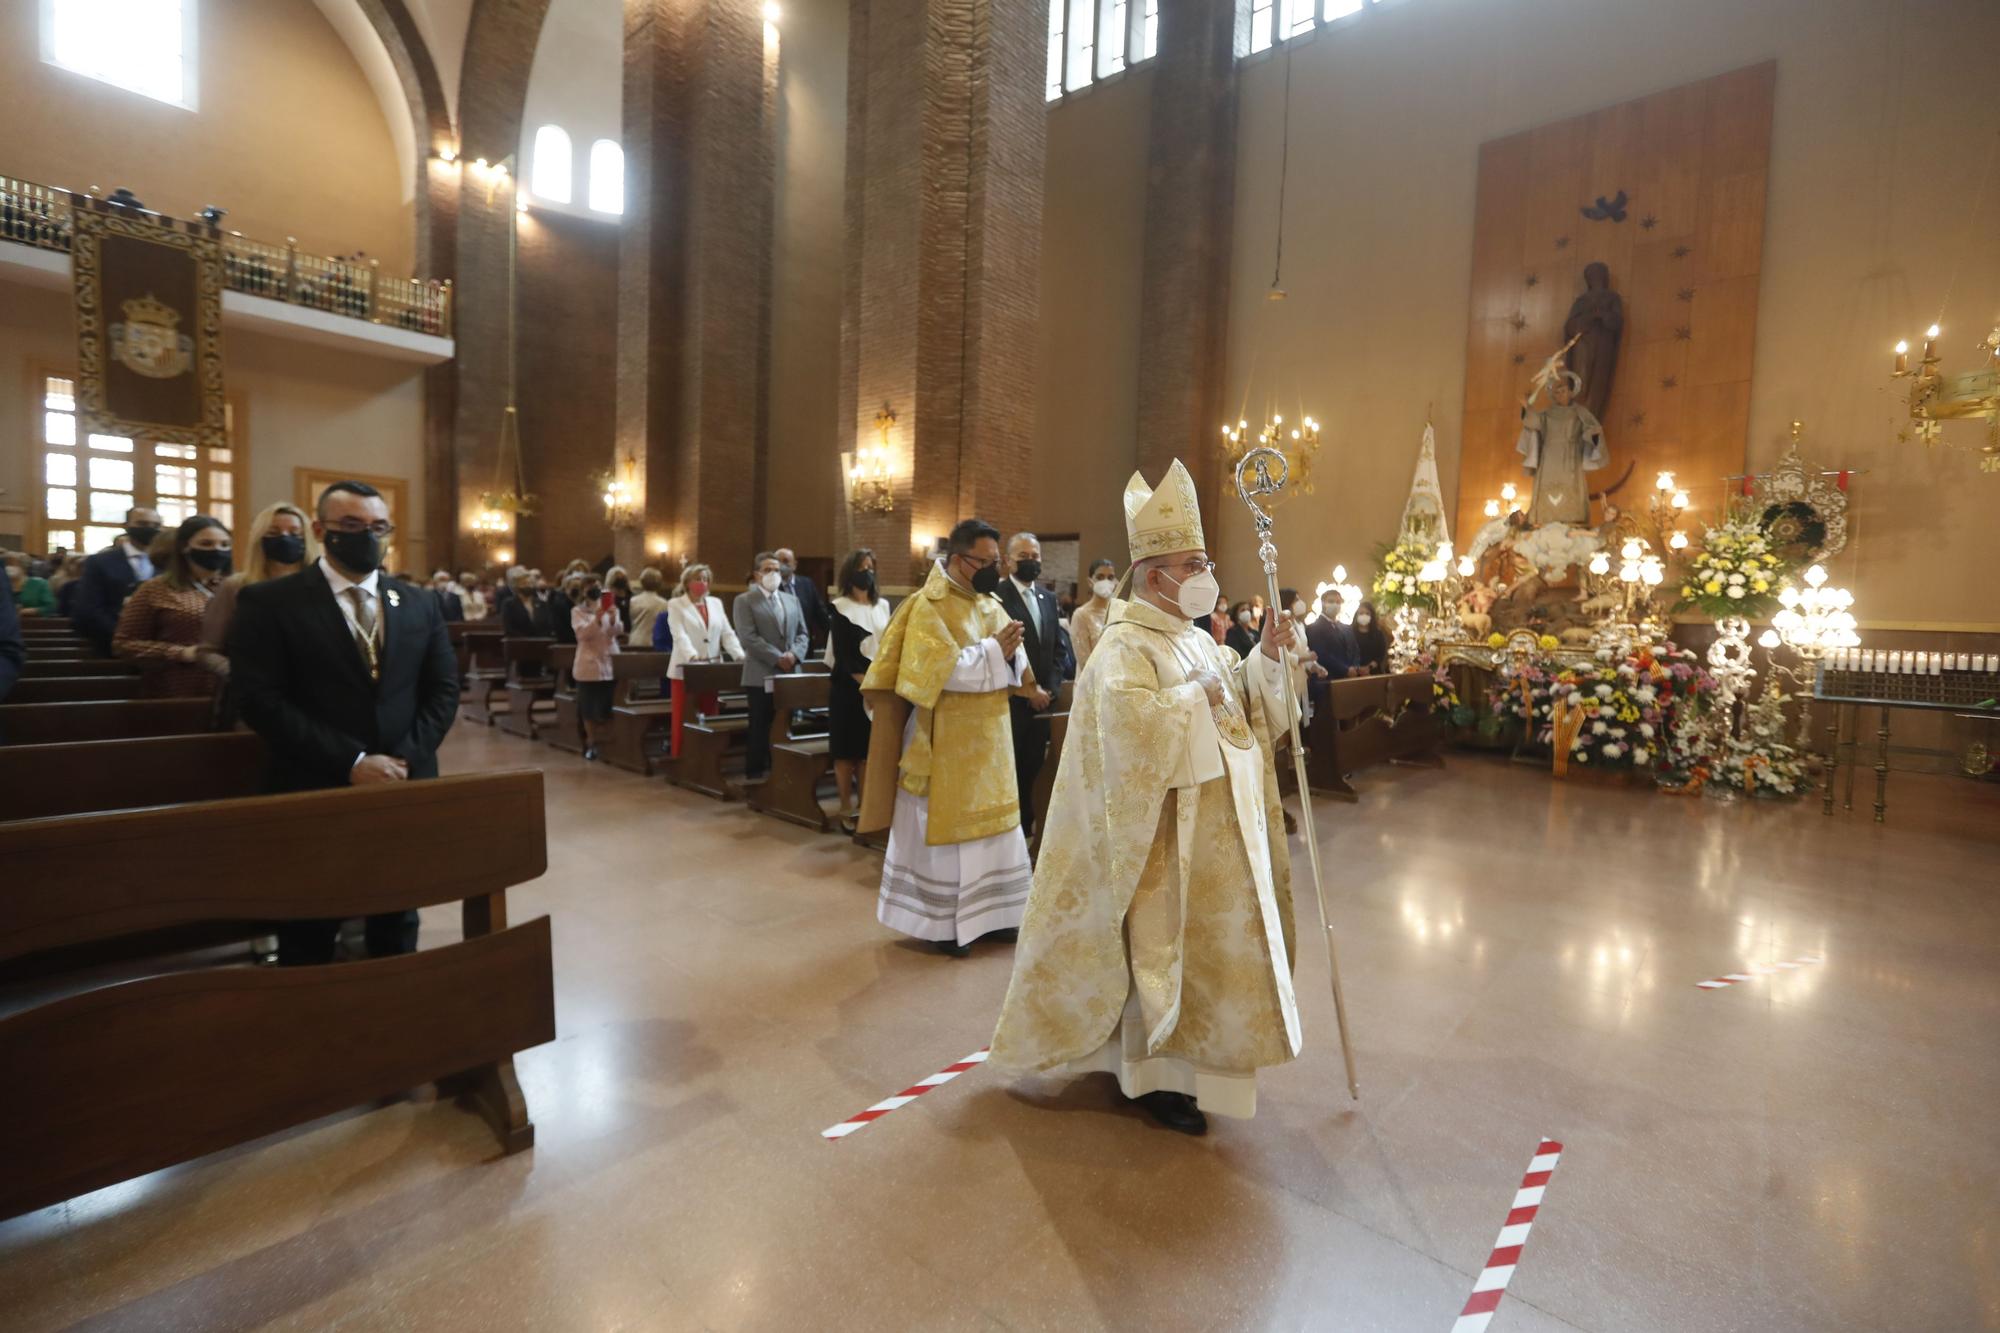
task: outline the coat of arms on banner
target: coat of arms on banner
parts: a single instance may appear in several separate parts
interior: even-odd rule
[[[122,302],[124,321],[111,324],[109,330],[112,359],[138,374],[155,379],[170,379],[187,372],[191,368],[194,343],[192,336],[178,332],[180,313],[149,294],[142,298]]]

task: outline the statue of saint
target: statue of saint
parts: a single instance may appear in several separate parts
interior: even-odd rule
[[[1609,458],[1599,421],[1587,407],[1571,400],[1582,384],[1580,376],[1562,367],[1559,354],[1539,373],[1521,403],[1522,429],[1516,447],[1534,481],[1532,499],[1525,516],[1532,527],[1555,523],[1579,527],[1589,522],[1590,489],[1584,473],[1605,467]],[[1549,391],[1550,405],[1542,410],[1534,406],[1544,386]]]
[[[1573,344],[1568,363],[1581,381],[1574,397],[1599,421],[1605,414],[1612,388],[1624,320],[1623,299],[1610,288],[1609,269],[1603,262],[1591,262],[1584,270],[1586,290],[1575,299],[1564,324],[1563,335]]]

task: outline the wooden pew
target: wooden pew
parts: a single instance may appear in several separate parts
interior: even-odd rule
[[[157,699],[54,703],[0,704],[0,744],[17,745],[190,734],[212,729],[215,704],[211,699]]]
[[[535,704],[551,699],[554,688],[554,678],[547,670],[547,654],[554,645],[553,640],[541,638],[505,638],[502,644],[508,671],[504,687],[509,709],[500,716],[500,729],[525,739],[536,740]]]
[[[93,676],[97,677],[123,675],[138,677],[141,673],[139,662],[130,659],[100,658],[79,655],[75,657],[55,658],[32,657],[25,660],[21,674],[23,679],[74,676]]]
[[[0,807],[0,821],[6,821],[223,799],[260,794],[263,786],[267,753],[262,739],[253,732],[236,731],[126,739],[0,746],[0,790],[9,794]]]
[[[24,620],[24,624],[31,624],[45,631],[74,631],[73,621],[68,617],[53,615],[34,616],[31,620]]]
[[[1332,680],[1327,696],[1317,706],[1306,736],[1308,780],[1313,792],[1353,803],[1359,795],[1347,779],[1352,773],[1375,763],[1398,762],[1440,767],[1436,752],[1443,733],[1434,714],[1431,678],[1423,672]]]
[[[768,779],[762,786],[743,788],[749,807],[824,832],[830,825],[818,791],[822,782],[831,780],[829,738],[822,721],[830,699],[831,674],[821,672],[780,675],[774,679],[773,704],[772,768]]]
[[[501,629],[495,622],[450,622],[447,627],[456,662],[462,697],[469,692],[475,675],[491,679],[504,679],[504,662],[501,656]]]
[[[612,659],[614,686],[610,733],[602,752],[606,761],[618,767],[647,776],[653,775],[655,762],[664,758],[669,744],[671,721],[671,698],[664,688],[664,675],[672,657],[669,652],[635,651],[621,653]]]
[[[667,780],[679,786],[727,801],[739,794],[725,779],[725,759],[739,755],[747,737],[747,713],[742,710],[742,667],[740,663],[690,663],[683,667],[683,687],[690,695],[723,694],[718,712],[699,715],[683,724],[681,757],[668,768]]]
[[[455,651],[459,659],[462,693],[460,714],[468,720],[491,726],[500,713],[494,706],[495,696],[504,691],[509,669],[505,655],[505,639],[494,625],[492,634],[464,635]]]
[[[580,755],[586,746],[576,695],[573,666],[577,650],[575,645],[552,645],[549,650],[548,668],[554,680],[554,723],[538,730],[539,737],[556,748]]]
[[[106,676],[54,676],[26,678],[17,681],[7,696],[9,704],[24,704],[129,699],[138,698],[143,682],[137,675],[122,674]]]
[[[485,1115],[507,1154],[532,1146],[534,1130],[511,1064],[514,1053],[555,1038],[549,918],[509,928],[504,891],[547,869],[541,774],[528,770],[0,825],[0,863],[8,867],[8,891],[0,897],[0,964],[70,951],[127,936],[224,919],[275,920],[353,916],[462,902],[463,940],[398,957],[295,968],[212,967],[191,956],[169,971],[150,965],[137,978],[77,991],[80,974],[10,999],[0,1023],[0,1067],[8,1072],[0,1129],[10,1165],[0,1176],[0,1216],[16,1215],[434,1081]],[[369,829],[367,859],[400,873],[359,874],[353,857],[299,854],[339,827]]]

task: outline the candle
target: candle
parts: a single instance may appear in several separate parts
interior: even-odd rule
[[[1971,666],[1970,655],[1965,653],[1959,653],[1955,655],[1955,669],[1962,671],[1969,670]]]
[[[1908,345],[1907,341],[1899,340],[1895,347],[1895,354],[1894,373],[1900,375],[1907,373],[1907,359]]]
[[[1926,331],[1923,352],[1923,359],[1927,362],[1935,361],[1935,341],[1940,336],[1941,330],[1939,325],[1933,323]]]
[[[1861,650],[1861,670],[1868,672],[1874,671],[1874,650]]]
[[[1929,654],[1929,673],[1933,676],[1941,676],[1942,672],[1941,654]]]

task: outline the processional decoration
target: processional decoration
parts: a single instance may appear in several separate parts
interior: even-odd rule
[[[1316,835],[1305,753],[1290,669],[1280,671],[1289,726],[1291,752],[1300,804],[1301,831],[1307,847],[1326,952],[1345,1071],[1351,1097],[1358,1100],[1358,1084]],[[1269,605],[1278,607],[1277,552],[1271,535],[1273,524],[1269,509],[1285,489],[1289,471],[1285,456],[1273,447],[1261,446],[1247,451],[1237,462],[1234,474],[1238,495],[1250,510],[1259,540],[1258,553],[1267,582]]]

